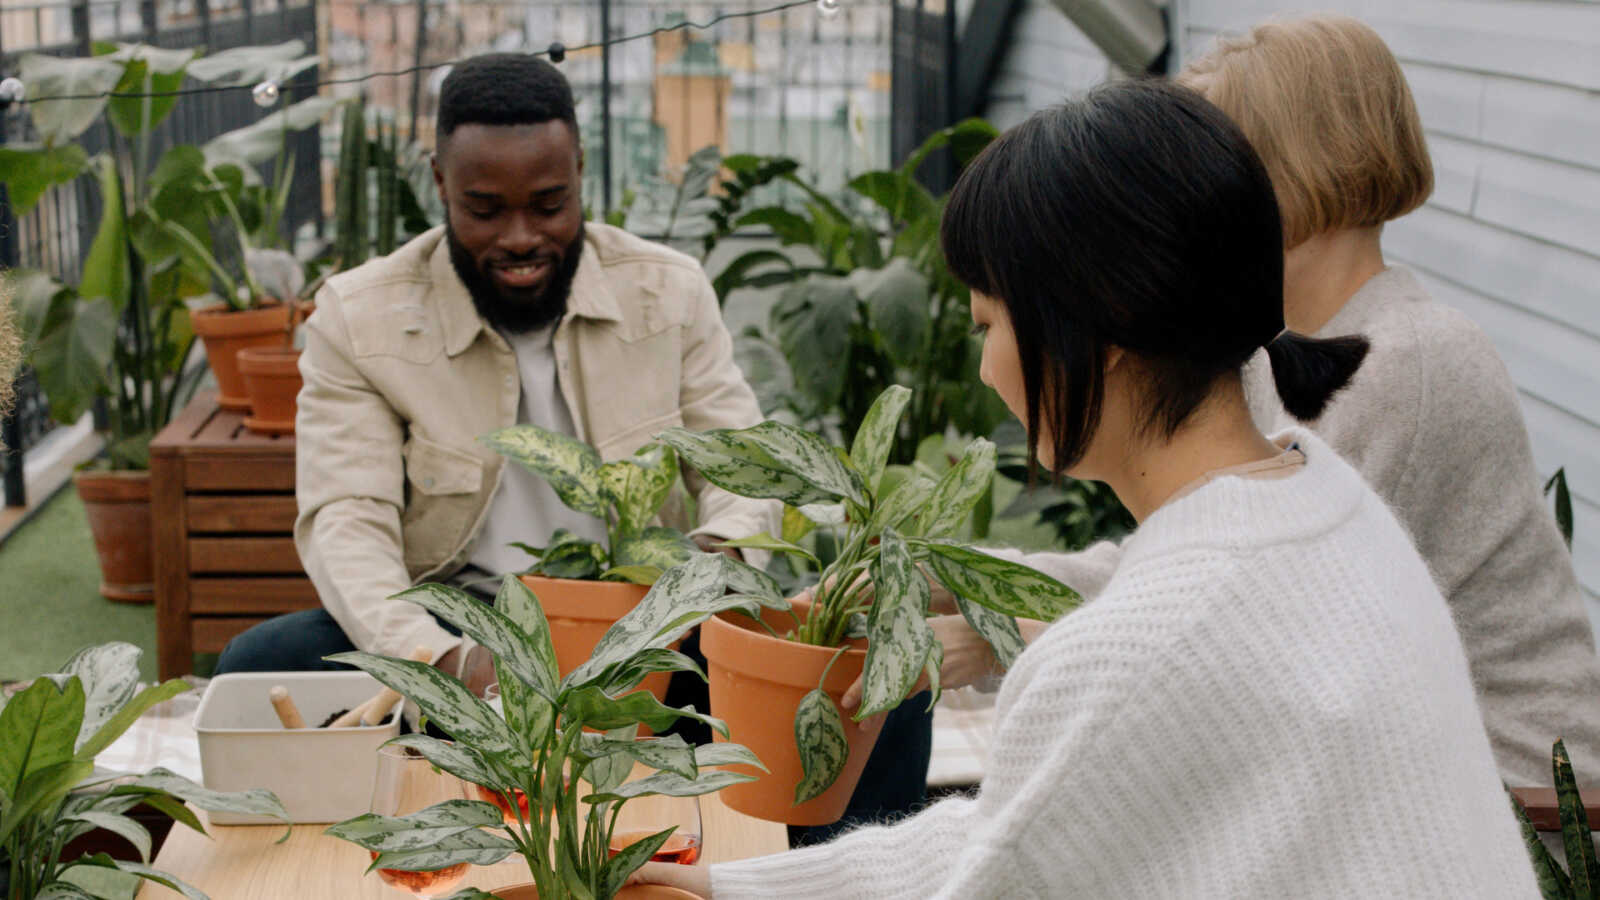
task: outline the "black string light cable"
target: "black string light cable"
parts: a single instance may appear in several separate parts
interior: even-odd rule
[[[245,90],[250,90],[256,104],[264,108],[273,106],[280,97],[280,83],[270,78],[253,85],[215,85],[150,93],[106,91],[97,93],[54,95],[25,100],[26,86],[18,77],[8,77],[0,81],[0,111],[17,102],[36,103],[82,100],[164,98]],[[764,8],[719,14],[703,22],[688,20],[609,40],[602,40],[569,48],[558,42],[541,51],[533,51],[530,55],[547,57],[554,63],[562,63],[568,53],[610,47],[681,30],[707,30],[725,21],[759,17],[813,4],[824,19],[832,19],[841,11],[844,0],[787,0]],[[446,62],[423,64],[392,71],[374,72],[359,76],[318,81],[309,86],[315,90],[325,86],[353,84],[384,77],[401,77],[455,65],[463,60],[451,60]]]

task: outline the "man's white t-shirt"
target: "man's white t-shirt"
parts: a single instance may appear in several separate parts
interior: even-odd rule
[[[538,547],[546,546],[554,530],[564,528],[580,536],[603,543],[607,539],[604,524],[593,516],[567,508],[545,480],[508,459],[497,489],[491,501],[484,526],[469,557],[471,565],[493,575],[524,571],[537,560],[509,543],[515,541]],[[517,422],[575,436],[576,426],[560,389],[553,345],[554,325],[519,335],[503,335],[516,355],[521,384]]]

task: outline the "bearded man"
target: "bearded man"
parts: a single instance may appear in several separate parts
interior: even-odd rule
[[[419,582],[451,580],[493,592],[498,575],[527,569],[532,560],[510,542],[544,546],[556,528],[604,541],[604,523],[566,508],[544,481],[482,446],[479,436],[524,422],[584,439],[608,459],[628,456],[666,427],[741,428],[761,421],[757,400],[736,366],[715,293],[698,263],[680,253],[601,224],[584,222],[581,189],[583,159],[570,85],[550,63],[522,54],[491,54],[458,64],[441,85],[433,172],[447,221],[392,254],[332,278],[316,297],[316,313],[307,323],[297,424],[297,548],[323,607],[272,619],[235,638],[221,655],[217,672],[332,668],[322,657],[352,648],[403,657],[426,645],[435,665],[479,690],[494,678],[490,655],[480,647],[463,652],[462,639],[421,608],[391,596]],[[686,474],[698,513],[697,544],[777,530],[774,504],[735,497]]]

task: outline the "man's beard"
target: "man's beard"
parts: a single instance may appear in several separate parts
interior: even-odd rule
[[[447,213],[446,234],[451,260],[458,276],[465,286],[479,315],[499,332],[507,334],[523,334],[543,328],[559,320],[563,315],[583,250],[585,231],[581,223],[573,242],[564,249],[561,260],[552,270],[547,282],[535,293],[524,291],[509,294],[498,285],[456,238]]]

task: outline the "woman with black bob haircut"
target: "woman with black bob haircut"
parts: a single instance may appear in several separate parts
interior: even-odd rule
[[[1361,477],[1311,433],[1298,427],[1269,439],[1253,427],[1238,370],[1256,348],[1269,345],[1283,401],[1300,416],[1312,416],[1361,363],[1362,339],[1314,340],[1283,333],[1281,231],[1268,174],[1236,127],[1195,93],[1167,83],[1122,81],[1036,115],[996,140],[962,175],[945,213],[943,239],[951,270],[973,288],[972,318],[985,334],[982,375],[1028,426],[1030,446],[1050,470],[1106,480],[1140,521],[1106,587],[1093,602],[1037,631],[1000,686],[988,771],[977,796],[946,799],[894,825],[862,827],[820,846],[704,868],[649,864],[640,875],[726,898],[1313,897],[1539,897],[1476,707],[1465,659],[1442,598],[1402,528]]]

